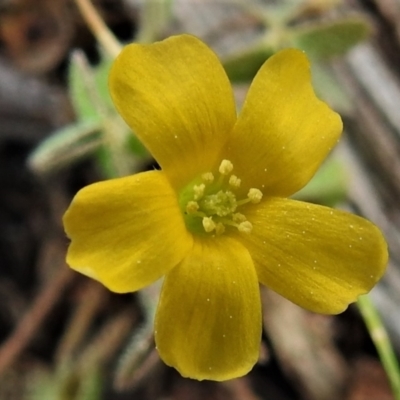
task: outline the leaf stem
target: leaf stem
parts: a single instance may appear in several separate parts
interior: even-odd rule
[[[373,341],[384,369],[385,370],[390,383],[395,400],[400,400],[400,368],[393,348],[385,328],[379,315],[378,312],[371,299],[367,294],[359,297],[357,304],[360,312]]]

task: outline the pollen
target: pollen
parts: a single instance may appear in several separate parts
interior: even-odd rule
[[[238,213],[234,213],[232,216],[232,220],[235,222],[243,222],[247,220],[244,214]]]
[[[206,187],[205,184],[199,184],[201,185],[196,185],[193,187],[194,195],[194,199],[197,200],[201,199],[203,197],[205,188]]]
[[[212,183],[214,181],[214,177],[213,173],[209,172],[202,174],[202,180],[207,184]]]
[[[205,231],[206,232],[208,233],[214,231],[212,230],[216,229],[216,225],[214,221],[213,222],[212,217],[203,217],[202,223]]]
[[[229,191],[225,191],[220,190],[218,193],[205,196],[201,203],[202,209],[207,213],[211,214],[215,214],[221,217],[229,215],[236,210],[237,204],[235,195]]]
[[[238,229],[240,232],[248,234],[251,233],[252,229],[253,229],[253,225],[248,221],[243,221],[245,222],[241,222],[238,226]]]
[[[229,179],[229,185],[233,187],[234,188],[239,188],[241,183],[241,179],[240,179],[236,176],[235,175],[231,175]]]
[[[256,204],[260,202],[263,196],[263,194],[260,190],[255,188],[251,188],[248,193],[248,198],[250,199],[251,203]]]
[[[233,165],[231,162],[231,161],[224,159],[221,163],[219,169],[220,174],[225,176],[230,174],[231,173],[233,169]]]
[[[192,214],[198,211],[199,207],[199,204],[195,201],[189,201],[186,206],[186,211],[190,214]]]

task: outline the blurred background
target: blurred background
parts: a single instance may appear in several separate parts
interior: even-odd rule
[[[135,294],[116,295],[94,282],[69,270],[64,261],[68,242],[62,227],[62,215],[78,189],[95,181],[153,168],[154,162],[115,112],[107,92],[107,72],[120,44],[134,41],[149,43],[182,32],[195,34],[212,47],[219,55],[232,82],[239,109],[253,76],[268,57],[281,48],[296,47],[305,50],[313,64],[313,78],[317,94],[342,115],[346,131],[339,145],[309,185],[295,196],[300,199],[342,208],[367,217],[382,229],[390,246],[390,263],[385,277],[371,293],[372,302],[379,312],[396,353],[400,349],[400,0],[92,0],[0,0],[0,400],[143,400],[220,400],[382,400],[399,399],[400,392],[393,392],[372,340],[373,327],[367,328],[356,304],[339,316],[316,315],[303,310],[263,288],[264,330],[259,362],[246,377],[222,383],[201,382],[185,379],[160,361],[153,345],[152,320],[159,289],[157,285]]]

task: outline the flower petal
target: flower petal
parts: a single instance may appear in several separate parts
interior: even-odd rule
[[[117,292],[128,292],[137,290],[157,280],[175,266],[186,256],[192,245],[192,236],[187,232],[178,206],[176,197],[164,174],[158,171],[152,171],[118,179],[95,183],[82,189],[76,196],[64,216],[63,220],[66,232],[71,241],[67,256],[67,263],[74,269],[102,283],[111,290]]]
[[[125,47],[117,58],[111,70],[109,84],[112,97],[117,108],[128,124],[153,155],[168,175],[175,188],[179,188],[201,172],[209,171],[216,162],[216,158],[232,129],[236,119],[236,111],[232,90],[228,79],[217,57],[204,43],[191,35],[179,35],[151,45],[132,44]]]
[[[274,196],[288,196],[299,190],[309,181],[331,149],[337,142],[342,130],[342,123],[339,115],[334,112],[323,102],[316,97],[312,88],[309,63],[303,52],[293,49],[287,49],[278,53],[267,60],[254,79],[228,145],[225,158],[231,160],[235,168],[235,174],[246,182],[247,187],[254,187],[265,191]]]
[[[168,274],[165,279],[157,312],[155,337],[158,350],[165,363],[176,368],[183,376],[201,380],[206,379],[220,381],[230,379],[244,375],[253,367],[258,358],[261,335],[261,305],[257,276],[251,259],[246,249],[233,239],[219,237],[213,240],[195,241],[193,252],[184,259],[182,263]]]
[[[350,303],[356,301],[358,296],[367,292],[374,286],[384,273],[388,258],[386,242],[378,228],[367,220],[345,212],[324,207],[292,200],[274,198],[255,206],[245,214],[254,227],[250,235],[241,237],[254,260],[260,282],[302,307],[315,312],[331,314],[341,313]]]

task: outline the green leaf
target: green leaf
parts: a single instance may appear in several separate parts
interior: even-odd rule
[[[76,142],[74,147],[65,147],[63,153],[57,146],[53,146],[53,154],[50,150],[45,152],[46,157],[39,158],[35,156],[34,169],[40,172],[45,169],[50,170],[49,165],[56,163],[60,164],[60,159],[65,164],[72,161],[83,153],[87,155],[88,149],[92,152],[96,150],[95,154],[98,165],[105,177],[109,178],[125,175],[134,171],[138,167],[141,160],[150,156],[143,146],[137,139],[118,115],[112,102],[108,87],[108,77],[113,60],[101,53],[101,62],[95,67],[90,66],[84,54],[80,52],[75,52],[72,57],[69,73],[69,82],[70,94],[77,116],[78,121],[77,126],[81,126],[90,121],[96,120],[100,126],[96,142]],[[59,138],[65,138],[72,132],[63,133],[55,136]],[[45,149],[51,149],[47,145]],[[93,148],[93,143],[97,146]]]
[[[273,54],[273,50],[263,42],[262,42],[250,48],[232,55],[223,60],[223,65],[228,76],[232,83],[237,83],[250,82],[256,74],[265,61]]]
[[[293,196],[295,199],[329,206],[333,206],[341,201],[345,199],[347,190],[347,181],[344,167],[339,161],[332,157],[330,157],[320,168],[310,182],[302,189]]]
[[[108,86],[108,79],[110,70],[114,60],[110,58],[108,54],[104,53],[101,53],[101,60],[99,64],[94,68],[94,73],[95,83],[96,89],[101,99],[107,107],[115,111],[115,108],[111,98]]]
[[[91,154],[100,146],[101,142],[100,134],[102,127],[99,120],[91,119],[66,126],[56,131],[46,139],[42,141],[30,155],[27,161],[30,168],[34,171],[40,174],[44,174],[49,173],[71,164],[77,160],[87,156]]]
[[[148,0],[142,3],[141,16],[139,26],[139,30],[136,36],[136,41],[140,43],[151,43],[162,38],[164,32],[167,28],[170,20],[173,14],[172,12],[173,0]]]
[[[54,370],[42,371],[33,371],[28,385],[27,392],[24,398],[27,400],[99,400],[103,398],[102,394],[104,386],[104,376],[101,374],[99,366],[91,366],[81,371],[78,365],[74,364],[62,365],[58,364]]]
[[[111,179],[119,176],[119,172],[115,164],[114,160],[113,155],[109,146],[101,145],[96,152],[96,160],[103,176],[107,179]]]
[[[108,76],[112,61],[108,56],[102,55],[100,63],[95,67],[91,67],[83,53],[76,51],[71,58],[69,70],[69,92],[72,103],[78,119],[82,120],[94,118],[104,117],[104,110],[114,110],[108,88]]]
[[[314,62],[312,65],[312,75],[313,85],[315,88],[317,95],[343,116],[344,114],[348,115],[352,113],[354,106],[349,97],[335,77],[327,67],[321,63]]]
[[[100,366],[94,366],[87,369],[85,369],[84,373],[80,374],[81,379],[79,389],[76,396],[76,400],[100,400],[103,398],[102,394],[104,386],[104,377],[100,370]]]
[[[91,85],[86,76],[86,75],[91,73],[89,65],[83,53],[75,51],[71,57],[68,73],[68,83],[69,93],[73,107],[78,119],[87,119],[96,118],[98,113],[89,93],[89,86],[92,86],[93,91],[93,84]]]
[[[372,31],[371,25],[367,19],[359,14],[354,16],[348,17],[332,22],[318,23],[304,27],[294,27],[291,31],[291,42],[294,46],[303,50],[312,58],[321,58],[325,59],[334,56],[343,54],[355,45],[368,38]]]
[[[127,142],[126,144],[128,149],[135,155],[139,157],[148,158],[149,154],[146,148],[145,147],[136,136],[131,133],[127,135]]]

